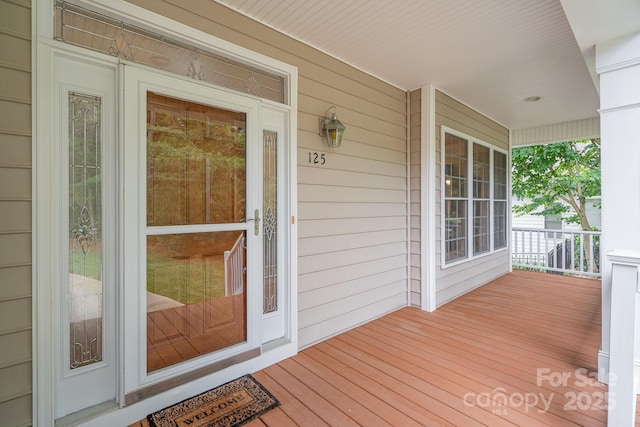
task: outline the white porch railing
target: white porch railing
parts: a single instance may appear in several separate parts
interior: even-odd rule
[[[224,252],[224,260],[225,264],[224,268],[225,282],[225,296],[238,295],[243,293],[244,289],[244,234],[240,234],[231,250]]]
[[[512,264],[514,268],[548,272],[577,274],[587,276],[601,277],[600,268],[600,240],[601,232],[574,231],[543,229],[512,228]]]

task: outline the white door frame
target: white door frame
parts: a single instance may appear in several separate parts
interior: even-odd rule
[[[209,389],[216,383],[223,383],[245,373],[261,369],[297,353],[297,198],[296,194],[297,178],[296,170],[297,164],[297,68],[217,38],[120,0],[73,0],[79,5],[144,28],[149,28],[175,39],[272,72],[284,76],[286,97],[285,105],[262,100],[276,110],[284,111],[288,116],[286,133],[288,146],[286,165],[288,172],[285,185],[287,193],[286,218],[292,219],[284,222],[287,247],[285,272],[287,276],[285,338],[262,349],[262,356],[232,366],[216,373],[202,377],[168,392],[164,392],[127,407],[94,414],[90,422],[94,426],[124,425],[142,418],[148,413],[174,403],[178,396],[187,396]],[[52,302],[53,297],[50,287],[52,273],[56,268],[50,258],[52,245],[59,239],[49,216],[50,207],[57,203],[57,194],[51,182],[52,163],[56,161],[52,151],[50,130],[52,126],[52,98],[53,56],[62,51],[103,62],[118,63],[117,59],[53,41],[53,2],[49,0],[35,0],[33,7],[33,92],[33,282],[33,425],[54,425],[55,398],[53,370]]]
[[[262,164],[261,159],[260,104],[259,100],[204,85],[199,82],[131,65],[123,66],[123,114],[124,137],[122,143],[122,155],[124,210],[121,223],[124,278],[121,292],[124,302],[122,309],[122,323],[127,326],[124,330],[124,394],[131,393],[138,389],[162,382],[187,373],[204,364],[211,364],[261,346],[260,329],[261,313],[256,310],[260,306],[262,293],[259,286],[247,286],[247,340],[243,343],[150,373],[147,372],[147,315],[145,291],[146,287],[146,239],[152,229],[160,229],[155,233],[212,232],[238,229],[238,224],[231,224],[148,227],[146,202],[147,170],[146,142],[147,138],[147,93],[151,91],[161,95],[239,112],[246,113],[246,199],[246,212],[261,211]],[[251,284],[261,283],[262,273],[262,257],[261,232],[258,236],[253,232],[254,224],[244,222],[242,226],[246,232],[247,248],[247,282]]]

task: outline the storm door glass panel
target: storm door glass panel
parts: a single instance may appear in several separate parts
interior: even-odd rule
[[[264,197],[263,201],[264,223],[263,255],[264,259],[264,287],[263,291],[264,297],[263,310],[264,314],[273,312],[278,310],[277,297],[278,274],[277,253],[278,248],[277,243],[278,238],[277,221],[277,133],[270,131],[264,131],[263,136],[264,176],[263,191]]]
[[[246,236],[244,230],[246,187],[245,114],[150,93],[147,98],[147,372],[153,371],[243,342],[247,341],[246,300]]]
[[[101,152],[102,148],[101,133],[101,98],[72,92],[68,94],[69,117],[69,275],[70,369],[75,369],[93,364],[103,359],[102,312],[103,299],[101,242],[102,238],[102,200],[101,187],[102,179]]]
[[[148,92],[147,124],[147,226],[156,226],[234,223],[242,222],[245,214],[245,171],[245,114],[171,98]]]
[[[247,337],[246,328],[245,255],[245,236],[243,231],[220,231],[222,232],[157,235],[147,237],[147,371],[149,372],[246,341]]]

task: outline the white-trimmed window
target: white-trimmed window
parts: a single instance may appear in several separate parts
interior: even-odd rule
[[[489,215],[490,197],[490,148],[486,146],[474,142],[473,147],[473,250],[473,255],[487,252],[490,250],[489,241],[489,233],[490,219]]]
[[[507,247],[507,154],[486,143],[463,134],[443,127],[442,136],[443,215],[443,264],[450,264]]]
[[[507,154],[499,151],[494,151],[494,181],[493,210],[494,226],[493,230],[494,236],[494,249],[506,248],[507,244],[507,190]]]
[[[469,145],[468,140],[449,133],[445,133],[444,142],[444,203],[444,221],[445,261],[449,262],[467,257],[468,237],[467,231],[468,205],[468,149]]]

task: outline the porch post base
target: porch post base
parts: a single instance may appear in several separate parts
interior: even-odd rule
[[[609,374],[609,353],[604,351],[601,348],[598,353],[598,381],[604,384],[608,384]]]
[[[605,384],[609,384],[609,353],[599,349],[598,356],[598,374],[597,378],[598,382]],[[636,359],[634,363],[636,369],[640,372],[640,360]],[[637,395],[640,395],[640,387],[636,392]]]
[[[637,318],[636,313],[637,294],[640,286],[638,273],[640,264],[640,253],[632,251],[613,251],[606,254],[612,264],[612,281],[611,306],[616,308],[615,313],[612,311],[610,330],[609,387],[609,398],[608,425],[615,426],[634,426],[636,417],[636,396],[638,391],[636,358],[635,353],[637,336],[636,331]]]

